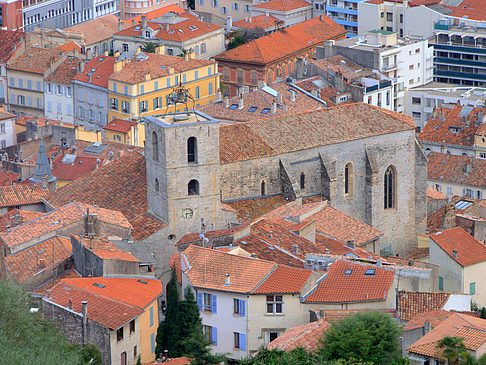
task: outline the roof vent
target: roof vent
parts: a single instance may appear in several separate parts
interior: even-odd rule
[[[293,246],[292,244],[292,253],[297,254],[299,254],[299,246],[294,244]]]
[[[354,239],[349,239],[351,240],[347,240],[346,245],[349,248],[354,249],[356,248],[356,244]]]
[[[92,284],[94,286],[100,288],[105,288],[106,286],[97,282],[96,282]]]
[[[227,286],[231,285],[230,274],[226,274],[225,279],[225,286]]]
[[[458,251],[455,249],[453,249],[452,252],[452,256],[455,258],[457,258],[458,254]]]
[[[144,284],[148,284],[148,282],[144,280],[138,279],[137,282]]]

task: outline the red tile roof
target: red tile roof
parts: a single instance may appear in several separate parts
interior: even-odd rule
[[[0,170],[0,184],[1,186],[10,185],[17,183],[17,179],[21,178],[20,177],[20,174],[8,171]]]
[[[274,28],[280,20],[276,18],[271,15],[267,16],[264,14],[256,16],[245,19],[241,19],[233,22],[231,26],[239,28],[258,29],[263,29]]]
[[[72,41],[56,47],[53,49],[61,50],[65,52],[70,52],[74,53],[76,51],[80,53],[82,49],[78,43],[74,41]]]
[[[7,63],[20,47],[25,37],[25,33],[20,31],[0,30],[0,62]]]
[[[19,284],[40,273],[52,270],[53,267],[69,259],[71,256],[72,251],[70,239],[59,236],[55,236],[9,256],[5,257],[5,261],[7,273]]]
[[[446,5],[442,5],[444,6],[453,12],[448,16],[461,17],[468,18],[476,20],[486,20],[486,10],[484,6],[484,2],[481,0],[463,0],[456,6]],[[421,0],[421,1],[428,1],[426,0]],[[420,0],[415,0],[416,1],[420,1]]]
[[[403,320],[409,320],[418,314],[434,311],[441,310],[450,297],[450,293],[436,292],[437,293],[429,292],[420,292],[398,291],[398,317]]]
[[[272,0],[262,3],[258,3],[252,6],[255,8],[259,8],[279,11],[286,12],[294,10],[308,7],[312,7],[312,4],[304,0]]]
[[[337,40],[344,38],[347,30],[325,15],[322,16],[314,18],[254,40],[220,54],[214,57],[218,61],[262,63],[266,64],[302,51],[311,47],[323,44],[324,41],[332,39]],[[281,47],[274,47],[277,43]]]
[[[331,325],[323,319],[320,320],[291,328],[286,331],[281,335],[267,345],[266,348],[270,350],[277,349],[275,350],[289,351],[301,347],[308,351],[316,351],[320,343],[320,340],[323,336],[324,332],[328,330]]]
[[[116,58],[111,56],[98,56],[92,58],[86,65],[84,71],[73,78],[73,80],[91,84],[97,86],[104,88],[108,88],[108,78],[112,75],[114,70],[113,68]],[[87,74],[93,72],[91,77]]]
[[[24,210],[14,209],[0,216],[0,231],[3,231],[12,227],[16,225],[19,225],[37,218],[43,215],[45,213],[39,212],[30,211]]]
[[[113,34],[118,31],[118,17],[113,14],[108,14],[64,29],[64,31],[71,32],[78,32],[84,34],[84,40],[87,46],[92,45],[95,43],[111,38]]]
[[[246,199],[228,202],[225,203],[238,212],[237,217],[239,221],[252,221],[269,212],[278,207],[288,203],[286,199],[281,195],[277,195],[275,196],[265,197],[249,199]]]
[[[315,311],[317,317],[325,320],[331,323],[338,322],[347,317],[352,316],[358,313],[373,311],[379,311],[383,313],[386,313],[390,315],[394,318],[396,318],[396,311],[392,309],[376,309],[373,308],[369,309],[362,309],[340,310],[321,310]]]
[[[444,200],[446,199],[446,195],[434,189],[427,189],[427,199],[434,200]]]
[[[299,269],[286,266],[278,266],[270,275],[254,292],[256,294],[274,294],[278,293],[287,294],[293,294],[300,293],[303,287],[313,272],[311,270]]]
[[[326,275],[312,292],[306,296],[305,303],[347,303],[377,301],[383,301],[387,298],[395,274],[394,270],[376,266],[346,261],[336,260],[330,266]],[[374,274],[366,275],[367,269],[374,270]]]
[[[428,312],[420,313],[412,317],[406,324],[403,329],[403,331],[406,331],[424,327],[425,322],[429,322],[433,328],[434,328],[443,321],[451,316],[453,313],[445,310],[436,310]]]
[[[50,63],[59,61],[63,55],[63,52],[59,50],[36,47],[30,47],[22,53],[16,56],[9,64],[7,68],[11,70],[25,71],[33,73],[44,74],[49,70]]]
[[[154,362],[145,363],[142,365],[161,365],[159,364],[168,365],[187,365],[191,363],[192,359],[185,357],[181,357],[177,358],[172,358],[166,361],[164,360],[161,362],[156,361]]]
[[[482,243],[473,237],[463,229],[459,227],[455,227],[450,229],[430,235],[430,238],[440,247],[453,259],[463,267],[479,263],[486,261],[486,246]]]
[[[105,161],[96,157],[81,157],[76,155],[73,163],[64,163],[62,162],[66,155],[64,154],[60,154],[55,157],[52,168],[52,173],[58,180],[65,181],[72,181],[80,178],[88,174],[93,171],[102,166]]]
[[[166,226],[163,222],[147,213],[146,172],[144,156],[136,151],[128,151],[118,159],[55,191],[46,199],[49,204],[58,207],[75,200],[111,209],[115,209],[123,213],[133,227],[132,235],[135,239],[140,240],[149,236]]]
[[[103,129],[113,131],[119,132],[126,133],[130,132],[132,126],[136,126],[138,123],[133,121],[127,120],[117,119],[113,119],[112,121],[103,127]]]
[[[417,138],[421,141],[426,142],[444,143],[449,145],[474,146],[474,136],[479,127],[482,125],[481,115],[486,113],[486,108],[473,107],[459,105],[455,105],[450,109],[444,106],[440,106],[435,110],[433,115],[426,124]],[[469,112],[468,115],[464,113]]]
[[[61,84],[66,84],[71,86],[71,80],[78,74],[79,70],[79,64],[84,61],[77,58],[71,56],[66,58],[66,60],[59,65],[50,75],[45,78],[45,81],[50,82]]]
[[[160,17],[164,14],[168,13],[181,14],[187,11],[177,5],[171,4],[173,5],[169,5],[162,8],[151,11],[144,14],[143,15],[147,17],[147,20],[151,20]],[[124,23],[130,26],[134,20],[136,24],[141,23],[141,19],[142,15],[139,15],[134,17],[126,19]]]
[[[443,153],[431,152],[428,156],[428,180],[446,181],[463,185],[469,185],[481,187],[485,187],[486,165],[486,160],[467,156],[447,154]]]
[[[129,252],[121,250],[114,244],[110,241],[103,237],[95,237],[91,239],[85,237],[79,236],[74,236],[77,241],[81,241],[83,245],[97,256],[102,259],[113,259],[134,262],[140,262],[140,260],[135,257]]]
[[[5,207],[18,206],[32,204],[41,203],[43,198],[49,194],[48,190],[43,188],[41,184],[26,184],[24,185],[14,185],[0,186],[0,207]]]
[[[424,259],[425,258],[429,257],[429,248],[427,247],[423,248],[419,248],[412,251],[406,256],[405,255],[405,259],[416,260]]]
[[[314,148],[320,146],[410,130],[415,129],[410,124],[410,118],[381,108],[362,103],[355,103],[295,114],[249,122],[220,126],[220,163],[231,163]],[[349,115],[355,115],[353,119],[349,119]],[[282,140],[282,135],[289,137]]]
[[[99,153],[93,153],[89,152],[89,148],[94,143],[90,142],[81,140],[77,140],[65,153],[70,154],[75,154],[81,157],[97,157],[106,162],[111,160],[113,161],[117,159],[123,155],[127,152],[131,152],[136,151],[143,153],[145,148],[141,147],[135,146],[116,142],[107,140],[103,140],[102,145],[107,147],[102,149]]]

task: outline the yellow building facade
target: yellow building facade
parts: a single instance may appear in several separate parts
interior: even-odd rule
[[[219,75],[216,62],[212,61],[194,59],[190,56],[182,57],[163,55],[163,47],[159,47],[156,54],[147,54],[139,53],[134,56],[135,60],[125,60],[116,62],[114,66],[114,74],[108,79],[109,120],[118,119],[130,119],[134,120],[141,119],[145,116],[158,115],[188,109],[214,102],[216,92],[219,87]],[[183,103],[173,104],[171,96],[180,84],[186,89],[194,101],[188,98],[187,105]],[[139,56],[140,62],[135,59]],[[143,72],[143,78],[139,77]]]

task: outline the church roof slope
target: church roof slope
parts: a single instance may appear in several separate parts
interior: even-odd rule
[[[415,129],[410,123],[410,118],[397,113],[385,111],[381,108],[362,103],[354,103],[323,109],[244,123],[220,126],[220,161],[224,164],[276,155],[328,145]]]

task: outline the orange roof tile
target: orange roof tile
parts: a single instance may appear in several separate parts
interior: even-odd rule
[[[66,163],[62,161],[66,157],[66,153],[57,155],[52,163],[52,172],[53,176],[55,176],[57,180],[66,181],[72,181],[80,178],[84,176],[102,166],[105,161],[100,159],[96,156],[92,157],[83,157],[76,155],[74,159],[73,163]]]
[[[20,31],[13,31],[0,29],[0,62],[7,63],[20,47],[25,37],[25,33]]]
[[[304,0],[270,0],[270,1],[253,5],[254,8],[259,8],[287,12],[293,10],[309,7],[312,7],[312,4]]]
[[[394,112],[389,112],[381,108],[362,103],[355,103],[278,117],[242,123],[220,126],[220,161],[224,164],[309,149],[324,145],[333,144],[375,136],[415,129],[409,123],[410,118]],[[355,115],[353,119],[349,119],[349,115]],[[288,137],[282,140],[282,135],[286,135]]]
[[[137,151],[143,154],[144,148],[140,147],[116,142],[107,140],[103,140],[102,144],[106,148],[102,148],[99,153],[94,153],[90,152],[89,147],[92,147],[93,143],[91,142],[80,140],[76,140],[75,143],[64,153],[71,154],[75,154],[81,157],[96,157],[106,161],[115,160],[122,156],[126,152],[130,152]]]
[[[423,248],[419,248],[412,251],[406,256],[405,255],[405,259],[414,260],[418,260],[423,259],[429,257],[429,248],[427,247]]]
[[[395,274],[394,270],[376,266],[339,260],[335,260],[330,266],[326,275],[319,283],[305,298],[305,303],[348,303],[357,302],[380,301],[386,300],[388,294],[391,289],[391,285]],[[366,275],[368,269],[370,270],[368,275]],[[375,271],[371,275],[371,270]]]
[[[74,236],[78,242],[80,240],[83,245],[97,256],[102,259],[112,259],[135,262],[140,262],[140,260],[138,259],[129,252],[121,250],[113,243],[107,239],[103,237],[94,237],[91,239],[81,236]]]
[[[147,213],[146,172],[144,156],[137,151],[127,151],[120,158],[61,188],[52,193],[46,199],[49,204],[58,207],[75,200],[94,205],[120,211],[126,217],[133,227],[132,236],[138,240],[148,237],[167,225],[163,222]]]
[[[34,245],[9,256],[5,257],[5,261],[7,273],[19,284],[36,275],[44,271],[50,270],[55,266],[71,257],[72,249],[70,239],[59,236],[55,236]]]
[[[238,200],[224,203],[237,211],[237,217],[239,221],[250,221],[254,220],[278,207],[288,203],[286,199],[282,195],[278,195],[274,196],[249,199]]]
[[[49,194],[48,190],[43,188],[41,184],[29,184],[31,183],[23,185],[14,185],[0,186],[0,207],[21,206],[30,204],[41,203],[43,198]]]
[[[406,324],[403,329],[403,331],[413,330],[419,328],[424,327],[425,322],[429,322],[433,328],[452,315],[452,312],[444,310],[436,310],[417,314],[410,319]]]
[[[444,6],[453,12],[448,16],[461,17],[468,18],[476,20],[486,20],[486,10],[484,6],[484,2],[481,0],[462,0],[457,6],[445,5]],[[428,1],[426,0],[413,0],[416,1]]]
[[[142,365],[162,365],[160,364],[167,365],[187,365],[191,363],[192,359],[185,357],[179,357],[177,358],[173,358],[166,360],[168,361],[163,360],[162,362],[157,362],[159,361],[145,363]]]
[[[29,211],[25,210],[13,209],[2,215],[0,215],[0,231],[3,231],[12,227],[16,225],[19,225],[32,220],[39,217],[45,213],[39,212]]]
[[[429,189],[428,187],[427,192],[427,199],[438,200],[444,200],[446,199],[446,195],[434,189]]]
[[[114,70],[113,68],[116,58],[109,56],[98,56],[94,57],[86,64],[84,72],[80,73],[73,78],[74,81],[78,81],[106,88],[108,87],[108,78],[112,75]],[[91,76],[87,75],[91,73]]]
[[[10,62],[7,68],[13,70],[25,71],[35,73],[43,74],[47,72],[49,68],[51,62],[57,62],[63,56],[63,52],[59,50],[36,47],[30,47],[21,54],[15,57],[15,59]]]
[[[286,331],[281,335],[267,345],[266,348],[270,350],[277,349],[275,350],[289,351],[301,347],[308,351],[316,351],[320,343],[320,339],[323,337],[324,332],[328,330],[331,325],[323,319],[320,320],[291,328]]]
[[[130,132],[131,128],[132,127],[137,125],[138,123],[133,121],[120,119],[113,119],[112,121],[103,127],[103,129],[108,130],[119,132],[126,133]]]
[[[272,294],[276,293],[289,294],[300,293],[300,292],[312,273],[312,270],[299,269],[286,266],[278,266],[270,275],[254,292],[256,294]]]
[[[342,26],[336,23],[326,15],[314,18],[254,40],[215,56],[216,61],[243,62],[261,63],[266,64],[302,51],[311,47],[323,44],[324,41],[332,39],[337,40],[341,39],[345,37],[346,31]],[[277,43],[281,47],[274,47]]]
[[[438,292],[435,293],[431,292],[420,292],[398,291],[398,317],[403,320],[410,320],[416,315],[422,313],[441,310],[450,297],[450,293]]]
[[[77,75],[79,71],[79,64],[84,61],[77,58],[71,56],[66,58],[66,60],[59,65],[50,75],[45,78],[45,81],[56,83],[63,84],[71,85],[71,81],[73,77]]]
[[[182,259],[187,260],[190,268],[185,272],[194,287],[233,292],[244,293],[250,293],[277,267],[274,263],[253,258],[233,255],[214,250],[191,245],[182,253]],[[226,274],[230,274],[230,285],[225,285],[226,279]]]
[[[77,51],[77,52],[81,53],[81,49],[80,45],[76,42],[74,41],[72,41],[56,47],[53,49],[61,50],[67,52],[73,52]]]
[[[19,174],[9,171],[0,170],[0,186],[10,185],[14,185],[13,184],[18,182],[16,181],[20,178],[20,174]]]
[[[450,229],[430,235],[430,238],[452,258],[462,266],[467,266],[486,261],[486,246],[482,243],[474,238],[463,229],[459,227],[455,227]]]
[[[179,14],[186,12],[187,11],[177,5],[173,4],[146,13],[144,14],[143,15],[147,17],[147,20],[151,20],[160,17],[164,14],[170,13]],[[126,19],[124,22],[128,25],[131,25],[134,20],[136,24],[141,23],[141,19],[142,15],[140,15],[134,17]]]
[[[368,309],[334,310],[321,310],[315,311],[319,318],[323,319],[331,323],[338,322],[345,318],[350,316],[354,316],[355,314],[360,313],[372,311],[379,311],[383,313],[386,313],[390,315],[394,318],[396,318],[396,311],[392,309],[379,309],[372,308]]]
[[[471,157],[469,156],[455,155],[445,153],[431,152],[428,156],[428,173],[427,178],[430,180],[445,181],[465,185],[471,185],[481,187],[486,186],[485,180],[486,172],[486,160],[484,159]]]
[[[76,32],[84,34],[84,40],[87,46],[91,45],[98,42],[111,38],[113,34],[118,31],[118,17],[113,14],[108,14],[64,29],[64,31],[71,32]]]
[[[276,27],[278,22],[280,22],[280,20],[271,15],[267,16],[264,14],[252,17],[248,19],[241,19],[233,22],[231,26],[238,28],[261,29],[265,29],[272,28]]]

